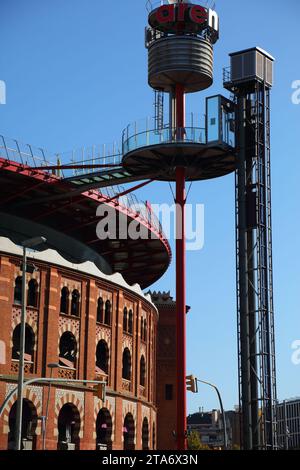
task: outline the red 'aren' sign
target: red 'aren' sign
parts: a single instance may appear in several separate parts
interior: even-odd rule
[[[186,10],[190,10],[189,11],[190,20],[195,23],[199,24],[203,24],[208,21],[208,11],[204,7],[197,5],[192,6],[185,3],[181,3],[176,5],[164,5],[159,8],[156,13],[156,18],[159,24],[167,23],[171,23],[185,21]]]

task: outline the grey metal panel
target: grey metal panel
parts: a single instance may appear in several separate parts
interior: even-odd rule
[[[266,58],[265,60],[266,70],[266,74],[265,79],[267,84],[271,86],[273,85],[273,63],[270,59]]]
[[[182,83],[185,87],[186,92],[196,92],[207,88],[213,83],[213,48],[210,42],[201,38],[182,36],[173,36],[155,41],[149,48],[149,71],[149,84],[154,88],[168,91],[177,83]]]
[[[256,55],[256,73],[257,77],[263,80],[264,78],[264,57],[261,53],[257,52]]]
[[[242,79],[243,75],[243,56],[241,55],[231,56],[231,79],[233,80],[237,80]]]
[[[255,65],[256,67],[255,60],[255,52],[251,51],[252,52],[248,52],[243,55],[243,78],[250,77],[254,75],[255,75]]]

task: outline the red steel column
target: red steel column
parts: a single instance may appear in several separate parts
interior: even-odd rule
[[[185,243],[185,202],[186,198],[185,191],[185,167],[176,167],[176,299],[177,345],[177,428],[176,432],[177,440],[177,450],[185,450],[187,447],[187,429],[186,406],[186,319],[185,266],[186,262]],[[176,85],[175,95],[176,97],[176,118],[177,136],[178,140],[182,139],[184,135],[183,130],[185,126],[185,102],[184,87],[181,85]]]

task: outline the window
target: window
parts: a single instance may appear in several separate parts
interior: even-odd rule
[[[128,348],[125,348],[123,353],[122,368],[122,378],[126,380],[131,380],[131,356],[130,352]]]
[[[128,314],[126,306],[123,311],[123,331],[126,332],[127,332],[127,326],[128,328],[127,321]]]
[[[173,385],[171,384],[166,384],[165,387],[165,400],[173,400]]]
[[[133,312],[130,308],[129,312],[128,323],[128,331],[131,335],[133,332]]]
[[[143,354],[140,360],[140,385],[144,387],[145,387],[146,377],[146,363]]]
[[[79,290],[73,290],[72,294],[71,305],[71,315],[75,316],[79,316],[79,305],[80,295],[78,291]]]
[[[149,450],[149,432],[148,419],[145,417],[143,421],[142,430],[142,450]]]
[[[62,366],[66,367],[75,368],[76,361],[77,347],[77,343],[75,337],[71,332],[67,331],[61,336],[59,346],[59,364]]]
[[[103,340],[100,340],[97,346],[96,353],[96,371],[102,373],[108,374],[108,373],[109,352],[107,343]]]
[[[68,314],[69,310],[69,291],[67,287],[63,287],[61,291],[61,297],[60,312],[63,313]]]
[[[33,362],[33,357],[35,342],[35,336],[33,330],[27,323],[25,326],[25,361],[29,362]],[[12,359],[19,360],[20,356],[20,344],[21,328],[21,324],[18,324],[15,328],[13,332],[13,336],[12,340],[13,344],[12,355]]]
[[[37,307],[38,303],[38,285],[36,280],[35,279],[31,279],[28,284],[28,290],[27,301],[27,305],[33,307]]]
[[[147,341],[147,321],[145,318],[144,323],[144,341]]]
[[[111,323],[111,303],[108,299],[105,304],[105,317],[104,322],[106,325],[110,325]]]
[[[143,318],[141,318],[140,331],[141,340],[145,339],[144,338],[144,322]]]
[[[15,280],[14,298],[14,304],[21,304],[22,302],[22,277],[20,276],[18,276]]]
[[[97,322],[99,323],[103,323],[103,301],[102,297],[100,297],[98,298],[97,309]]]

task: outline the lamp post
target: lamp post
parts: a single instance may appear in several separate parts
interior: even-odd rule
[[[223,404],[222,400],[221,395],[218,389],[215,385],[197,378],[195,380],[200,383],[206,384],[207,385],[213,388],[216,392],[218,396],[219,401],[221,410],[223,425],[224,446],[224,450],[227,450],[228,446],[227,432],[226,425],[226,419]]]
[[[42,237],[35,237],[30,239],[26,240],[22,243],[23,249],[22,279],[22,295],[21,318],[20,345],[20,353],[19,362],[18,381],[17,404],[16,426],[15,443],[15,450],[21,450],[22,430],[23,397],[24,369],[25,341],[26,308],[26,281],[27,259],[27,248],[33,248],[41,244],[46,242],[46,238]]]
[[[46,450],[46,435],[47,425],[49,410],[50,394],[51,386],[51,382],[50,380],[48,388],[48,392],[46,406],[45,418],[43,424],[43,433],[42,446],[43,450]],[[50,363],[46,366],[49,368],[50,368],[50,379],[52,379],[53,369],[58,368],[59,368],[59,364],[57,363]]]

